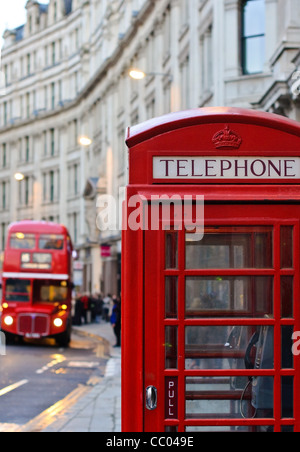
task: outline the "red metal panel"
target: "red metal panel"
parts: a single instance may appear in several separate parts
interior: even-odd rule
[[[19,315],[18,322],[18,334],[23,335],[24,335],[27,333],[32,333],[32,319],[31,315],[26,315],[22,314],[24,315]]]
[[[294,367],[295,371],[294,384],[294,404],[295,432],[300,432],[300,371],[300,355],[294,354]],[[295,293],[294,298],[294,332],[300,332],[300,305],[299,301],[300,297],[300,279],[298,276],[295,280],[294,289]],[[295,228],[294,249],[294,269],[296,275],[300,275],[300,258],[299,260],[300,252],[300,225],[299,221]]]
[[[43,315],[37,315],[35,316],[34,317],[34,323],[33,332],[34,334],[38,334],[41,336],[47,336],[49,333],[49,316]]]
[[[128,230],[123,235],[123,263],[122,288],[122,394],[122,430],[126,432],[136,432],[143,431],[143,414],[144,402],[143,398],[144,390],[144,374],[143,369],[144,351],[143,342],[144,308],[143,304],[144,290],[144,269],[143,265],[144,257],[144,250],[143,233]]]

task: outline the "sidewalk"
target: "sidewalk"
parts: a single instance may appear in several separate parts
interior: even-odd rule
[[[104,324],[96,324],[86,325],[79,327],[72,327],[75,333],[81,335],[96,336],[102,338],[104,350],[110,354],[110,358],[107,363],[105,375],[103,379],[90,389],[85,387],[79,397],[75,397],[76,402],[72,404],[72,397],[70,397],[70,406],[64,412],[60,413],[54,421],[46,428],[41,431],[46,432],[121,432],[121,348],[112,348],[115,343],[115,338],[110,324],[102,323]]]

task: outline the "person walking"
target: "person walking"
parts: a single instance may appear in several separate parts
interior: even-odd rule
[[[120,347],[121,345],[121,300],[118,298],[114,296],[113,299],[113,305],[112,314],[110,319],[116,338],[117,341],[115,346],[113,347]]]
[[[81,297],[82,308],[83,310],[83,315],[85,323],[86,324],[88,324],[88,313],[90,305],[90,300],[87,294],[86,294]]]
[[[107,322],[109,322],[112,314],[112,310],[113,302],[112,297],[109,293],[103,300],[103,320]]]

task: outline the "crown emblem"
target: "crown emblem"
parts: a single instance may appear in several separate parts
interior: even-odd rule
[[[242,138],[235,132],[234,132],[230,129],[228,125],[227,125],[224,130],[217,132],[214,136],[212,140],[214,144],[217,149],[228,149],[232,148],[237,149],[239,148],[242,142]]]

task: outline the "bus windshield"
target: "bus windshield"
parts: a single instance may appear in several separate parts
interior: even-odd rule
[[[29,302],[30,300],[30,293],[31,285],[30,280],[10,279],[8,279],[6,283],[6,288],[5,297],[6,301],[21,302]]]
[[[35,235],[33,234],[16,233],[11,235],[10,240],[10,248],[13,249],[19,249],[30,250],[35,249]]]
[[[64,236],[62,235],[41,235],[39,239],[39,249],[44,250],[63,250],[64,246]]]
[[[54,281],[40,280],[36,280],[33,284],[33,302],[37,302],[56,303],[66,302],[68,297],[68,283],[65,281]]]

